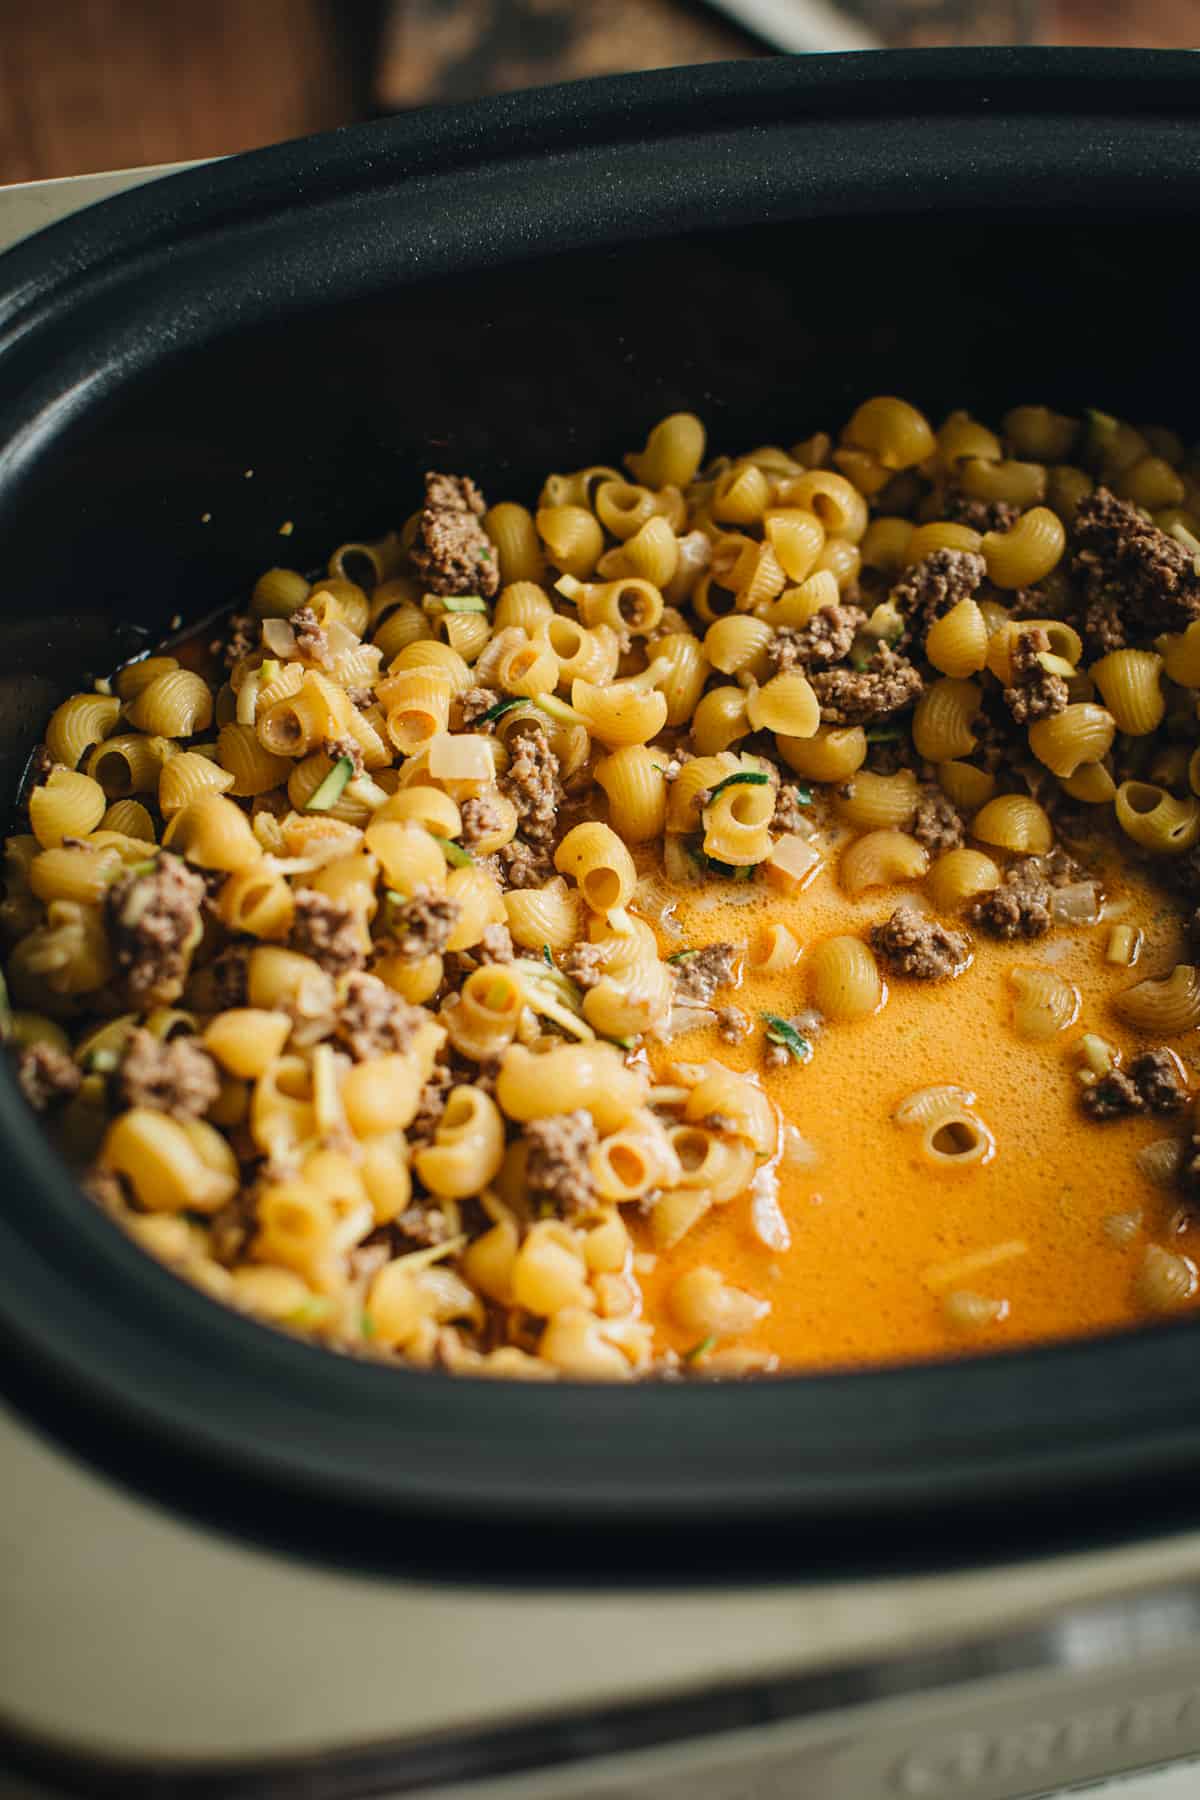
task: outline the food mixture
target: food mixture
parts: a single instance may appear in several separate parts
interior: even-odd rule
[[[899,398],[861,404],[839,434],[711,457],[697,416],[672,414],[623,462],[548,476],[535,505],[488,503],[468,474],[429,472],[419,508],[386,538],[336,548],[323,575],[271,568],[216,638],[172,644],[63,701],[32,761],[6,869],[7,1034],[17,1079],[97,1203],[146,1250],[229,1306],[347,1353],[466,1373],[537,1378],[700,1378],[963,1353],[1132,1324],[1196,1305],[1200,1155],[1192,1120],[1200,997],[1200,465],[1171,430],[1018,405],[995,430],[959,411],[938,427]]]

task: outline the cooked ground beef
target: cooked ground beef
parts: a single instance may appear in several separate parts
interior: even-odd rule
[[[940,516],[949,521],[962,524],[980,533],[1008,530],[1019,516],[1019,509],[1007,502],[979,500],[959,491],[951,491],[946,494],[940,508]]]
[[[445,1108],[449,1093],[459,1078],[447,1062],[437,1062],[422,1089],[416,1114],[405,1134],[410,1145],[424,1144],[432,1141]]]
[[[1015,724],[1024,726],[1037,720],[1055,716],[1065,710],[1069,702],[1069,688],[1063,676],[1046,671],[1039,658],[1050,650],[1050,638],[1042,626],[1033,626],[1019,633],[1012,651],[1013,684],[1002,692]]]
[[[803,829],[807,821],[810,809],[809,804],[801,798],[801,790],[793,784],[781,782],[776,793],[774,813],[771,822],[771,829],[776,832],[795,832]]]
[[[429,1247],[445,1242],[452,1234],[450,1223],[440,1206],[428,1204],[414,1204],[405,1209],[394,1221],[395,1227],[411,1246],[422,1248]]]
[[[165,1041],[137,1026],[130,1032],[115,1082],[117,1097],[124,1107],[149,1107],[166,1112],[176,1119],[202,1117],[217,1099],[220,1089],[220,1077],[212,1056],[184,1035]]]
[[[128,1195],[123,1178],[113,1171],[93,1165],[82,1176],[80,1184],[83,1191],[94,1203],[111,1216],[119,1217],[128,1207]]]
[[[243,1190],[208,1220],[210,1252],[216,1261],[227,1267],[233,1267],[240,1259],[257,1227],[257,1192],[252,1188]]]
[[[550,1210],[569,1218],[587,1210],[596,1200],[596,1189],[589,1162],[590,1154],[599,1139],[591,1113],[580,1110],[532,1121],[525,1128],[525,1138],[529,1146],[526,1173],[528,1194],[535,1211]]]
[[[821,705],[822,722],[833,725],[866,725],[881,722],[908,708],[919,698],[924,688],[923,678],[913,663],[882,642],[863,671],[841,668],[813,673],[809,679]]]
[[[987,565],[982,557],[972,552],[938,549],[906,572],[890,591],[890,602],[906,620],[910,631],[918,643],[922,643],[930,625],[963,599],[973,596],[986,577]]]
[[[581,990],[586,991],[597,985],[604,976],[607,957],[603,946],[586,942],[577,942],[569,947],[560,958],[560,968]]]
[[[131,871],[118,878],[108,890],[105,905],[106,923],[117,969],[121,972],[129,1001],[136,1010],[173,1001],[181,993],[191,950],[199,940],[202,928],[200,914],[206,891],[204,879],[177,856],[164,851],[157,856],[153,870],[141,875]]]
[[[347,978],[335,1025],[335,1034],[355,1061],[365,1061],[373,1057],[407,1050],[428,1016],[421,1008],[410,1004],[377,977],[356,971]]]
[[[420,888],[408,902],[391,905],[386,936],[393,952],[405,961],[418,961],[429,955],[441,953],[461,914],[461,905],[457,900]]]
[[[911,902],[902,902],[887,921],[871,927],[870,943],[889,972],[918,980],[933,981],[955,977],[966,967],[970,957],[970,943],[965,934],[948,929],[939,922],[920,913]]]
[[[467,477],[427,472],[425,476],[425,497],[420,526],[420,546],[413,551],[413,562],[428,591],[438,594],[478,594],[486,598],[495,594],[499,586],[499,569],[495,551],[480,522],[487,506],[475,483]]]
[[[1040,937],[1048,932],[1052,921],[1049,903],[1049,884],[1024,866],[1018,863],[1010,869],[1001,885],[980,897],[968,910],[969,922],[993,936],[1003,940]]]
[[[735,1044],[747,1035],[751,1028],[751,1023],[745,1012],[735,1006],[727,1006],[716,1009],[716,1027],[721,1041],[728,1044]]]
[[[543,886],[556,874],[552,858],[545,845],[529,843],[518,834],[510,843],[502,846],[498,853],[500,878],[508,888],[523,889]]]
[[[780,627],[766,649],[773,670],[780,672],[798,667],[805,670],[827,668],[843,661],[849,652],[856,633],[866,621],[866,614],[856,606],[834,604],[823,607],[803,627]]]
[[[293,614],[290,621],[296,640],[297,648],[301,656],[320,665],[325,665],[329,658],[329,649],[325,633],[313,608],[306,605]]]
[[[1126,1072],[1116,1068],[1082,1091],[1082,1105],[1087,1115],[1098,1121],[1135,1113],[1167,1114],[1180,1110],[1187,1102],[1188,1090],[1175,1059],[1169,1051],[1160,1047],[1136,1057]]]
[[[247,968],[249,951],[245,945],[235,944],[222,951],[207,968],[213,984],[214,1010],[220,1011],[244,1007],[247,1002]]]
[[[680,961],[671,964],[676,983],[675,1000],[689,1004],[706,1005],[711,1002],[717,989],[732,982],[736,972],[735,965],[736,951],[732,944],[722,942],[685,954]]]
[[[965,826],[961,816],[949,797],[939,789],[928,790],[918,804],[911,831],[920,843],[935,854],[961,847],[965,840]]]
[[[260,638],[261,622],[252,614],[233,614],[230,619],[227,636],[223,639],[217,639],[209,646],[211,654],[221,656],[226,669],[230,669],[239,661],[257,647]]]
[[[300,888],[294,891],[295,909],[290,939],[292,949],[311,958],[330,974],[336,976],[350,969],[361,968],[365,960],[360,920],[352,907],[314,889]]]
[[[321,745],[325,755],[335,764],[345,757],[351,761],[353,768],[352,779],[363,774],[364,766],[362,748],[354,739],[347,737],[326,738]]]
[[[78,1091],[82,1079],[79,1067],[69,1055],[50,1043],[36,1042],[20,1048],[17,1058],[17,1082],[28,1104],[36,1111],[45,1111],[54,1104],[70,1098]]]
[[[493,922],[485,927],[479,943],[475,948],[475,954],[481,963],[503,964],[512,962],[515,958],[515,949],[509,926],[503,922]]]
[[[559,778],[559,763],[543,728],[536,723],[513,734],[509,741],[510,763],[500,783],[502,792],[511,800],[517,811],[521,832],[530,843],[543,844],[555,836],[557,815],[562,802],[562,787]]]
[[[494,796],[486,793],[464,799],[460,806],[461,828],[460,841],[468,849],[473,849],[483,840],[505,827],[506,815]],[[511,824],[511,814],[508,820]]]
[[[53,758],[46,745],[42,743],[37,746],[32,754],[26,774],[26,793],[36,787],[43,785],[56,765]]]
[[[1089,654],[1095,656],[1125,645],[1131,633],[1141,638],[1183,630],[1191,620],[1200,616],[1200,582],[1192,553],[1142,515],[1133,504],[1117,498],[1106,487],[1099,487],[1080,504],[1072,526],[1073,572],[1082,584],[1085,604],[1084,635]]]
[[[472,687],[462,694],[459,702],[461,718],[464,729],[476,728],[488,731],[493,728],[491,724],[481,727],[480,722],[483,716],[499,703],[501,696],[493,690],[486,687]]]

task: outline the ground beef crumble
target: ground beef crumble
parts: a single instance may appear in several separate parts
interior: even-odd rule
[[[349,759],[352,764],[352,779],[364,773],[364,764],[362,748],[356,741],[348,737],[326,738],[321,746],[325,754],[334,765],[341,759]]]
[[[19,1087],[28,1104],[38,1112],[46,1111],[53,1105],[71,1098],[78,1090],[82,1079],[79,1067],[69,1055],[53,1044],[42,1041],[24,1046],[18,1051],[16,1074]]]
[[[716,1028],[721,1041],[728,1044],[735,1044],[742,1040],[751,1030],[751,1021],[745,1012],[734,1006],[722,1006],[716,1010]]]
[[[596,1189],[589,1162],[590,1154],[598,1142],[597,1130],[590,1113],[581,1109],[530,1122],[525,1129],[525,1139],[528,1145],[526,1176],[528,1192],[535,1211],[551,1210],[569,1219],[588,1210],[596,1200]]]
[[[1079,505],[1072,528],[1073,571],[1084,587],[1084,636],[1091,656],[1125,646],[1131,631],[1139,638],[1183,630],[1190,621],[1200,616],[1200,581],[1191,552],[1146,518],[1130,503],[1119,498],[1100,486]]]
[[[135,1008],[169,1003],[181,994],[190,952],[201,936],[200,914],[207,890],[203,878],[177,856],[164,851],[157,856],[153,870],[140,875],[130,871],[116,880],[107,893],[105,904],[106,923],[117,969],[122,973],[128,997]]]
[[[736,949],[731,943],[720,942],[686,954],[681,960],[671,964],[675,980],[675,1000],[686,1004],[709,1005],[717,989],[733,982],[736,971]]]
[[[1188,1100],[1188,1090],[1175,1059],[1169,1050],[1160,1047],[1137,1056],[1126,1071],[1114,1069],[1082,1091],[1081,1102],[1085,1112],[1096,1121],[1137,1113],[1167,1114],[1180,1110]]]
[[[460,841],[466,849],[474,849],[481,841],[501,830],[511,822],[511,814],[506,818],[505,813],[493,795],[484,794],[463,799],[460,808],[461,826]]]
[[[294,891],[295,910],[290,939],[292,949],[313,959],[329,974],[336,976],[348,970],[361,968],[365,960],[360,920],[352,908],[315,889],[299,888]]]
[[[115,1080],[116,1093],[122,1107],[145,1107],[163,1111],[178,1119],[203,1117],[218,1097],[221,1078],[211,1055],[184,1035],[165,1041],[139,1026],[130,1032]]]
[[[834,604],[823,607],[803,626],[778,628],[767,648],[768,659],[775,673],[797,668],[805,670],[828,668],[843,661],[849,652],[856,633],[866,623],[866,615],[860,608],[850,605]]]
[[[543,887],[555,874],[552,857],[544,845],[532,845],[519,835],[498,851],[498,873],[503,883],[509,888],[520,889]]]
[[[1050,639],[1044,627],[1035,626],[1020,632],[1012,648],[1013,684],[1003,690],[1003,698],[1016,724],[1023,726],[1040,719],[1056,716],[1065,710],[1069,702],[1069,690],[1066,680],[1060,675],[1046,671],[1039,658],[1050,650]]]
[[[233,944],[222,951],[205,970],[212,983],[213,1010],[220,1011],[244,1007],[247,1003],[249,950],[245,945]]]
[[[890,973],[917,980],[934,981],[955,977],[963,971],[970,959],[970,941],[964,933],[953,931],[923,914],[910,902],[902,902],[885,922],[872,926],[870,933],[871,945]]]
[[[493,729],[492,723],[482,724],[483,716],[499,703],[501,696],[493,690],[486,687],[472,687],[462,694],[459,701],[461,721],[464,729],[481,729],[488,732]]]
[[[914,664],[882,642],[863,671],[844,668],[814,672],[809,679],[821,706],[822,722],[833,725],[867,725],[884,721],[914,704],[924,690],[923,678]]]
[[[442,952],[461,914],[461,904],[454,899],[432,893],[420,887],[410,900],[402,903],[392,903],[389,911],[386,939],[392,952],[403,960],[413,962]]]
[[[301,656],[310,661],[322,665],[328,663],[329,653],[327,638],[314,610],[311,606],[306,605],[292,614],[290,622],[295,635],[297,648]]]
[[[1045,935],[1050,929],[1052,921],[1049,903],[1049,885],[1035,874],[1022,874],[1022,865],[1018,864],[1009,870],[1003,883],[981,896],[968,910],[968,921],[988,934],[1001,940],[1032,939]]]
[[[776,791],[775,806],[770,828],[776,832],[792,833],[802,830],[807,822],[810,808],[808,802],[801,797],[801,790],[793,784],[781,783]]]
[[[226,669],[230,669],[238,662],[256,648],[259,642],[261,629],[260,621],[252,614],[235,614],[229,619],[227,636],[223,639],[217,639],[209,646],[211,654],[221,656]]]
[[[961,847],[965,840],[965,824],[957,809],[947,795],[935,788],[926,793],[918,803],[911,831],[920,843],[935,854]]]
[[[365,1061],[377,1056],[403,1052],[408,1049],[429,1016],[424,1010],[409,1003],[377,977],[366,973],[354,972],[346,979],[334,1029],[337,1038],[355,1061]]]
[[[405,1134],[411,1146],[432,1142],[450,1092],[458,1078],[447,1062],[437,1062],[421,1091],[416,1113]]]
[[[1002,532],[1008,530],[1020,515],[1017,507],[1001,500],[987,501],[975,498],[960,491],[951,491],[945,495],[939,514],[945,520],[961,524],[982,534],[992,531]]]
[[[487,599],[496,593],[499,586],[499,569],[495,551],[480,522],[486,508],[485,500],[471,478],[433,472],[425,474],[425,496],[420,525],[420,543],[413,553],[413,562],[428,591],[444,595],[479,594]]]
[[[906,572],[890,591],[889,600],[906,621],[909,630],[918,642],[922,644],[930,625],[962,600],[973,596],[986,578],[987,566],[983,557],[973,552],[938,549]]]
[[[560,958],[560,969],[584,992],[596,986],[604,977],[607,955],[604,946],[587,942],[577,942],[569,947]]]
[[[485,927],[474,953],[480,962],[486,964],[505,964],[515,960],[515,949],[509,926],[503,922],[492,922]]]
[[[531,844],[544,844],[555,835],[557,819],[563,796],[559,773],[559,762],[542,727],[534,724],[514,733],[509,742],[510,764],[500,782],[501,790],[512,802],[516,809],[522,834]]]

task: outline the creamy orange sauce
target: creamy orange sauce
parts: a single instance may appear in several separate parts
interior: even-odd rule
[[[752,1017],[755,1031],[736,1046],[722,1044],[713,1028],[690,1032],[653,1052],[660,1081],[675,1061],[715,1060],[760,1072],[763,1085],[813,1152],[811,1168],[782,1157],[777,1166],[778,1199],[791,1241],[788,1250],[768,1250],[753,1230],[751,1195],[715,1209],[640,1275],[645,1304],[661,1346],[687,1352],[696,1337],[673,1322],[667,1297],[672,1283],[687,1269],[708,1265],[771,1304],[769,1316],[740,1342],[801,1368],[833,1367],[1004,1347],[1145,1322],[1133,1294],[1136,1269],[1151,1240],[1200,1257],[1200,1230],[1168,1231],[1179,1196],[1150,1182],[1134,1161],[1141,1145],[1189,1130],[1188,1115],[1093,1122],[1080,1107],[1078,1039],[1094,1030],[1130,1057],[1148,1045],[1114,1016],[1110,996],[1144,977],[1169,974],[1182,946],[1178,916],[1137,869],[1100,850],[1107,914],[1095,927],[1058,928],[1038,941],[1009,945],[974,934],[974,962],[961,978],[933,985],[893,978],[881,1010],[866,1021],[825,1025],[814,1037],[810,1063],[763,1071],[761,1011],[789,1017],[808,1005],[804,957],[787,973],[765,976],[744,957],[739,990],[720,993]],[[682,897],[676,913],[681,935],[662,937],[662,950],[725,941],[751,947],[767,922],[782,919],[805,948],[836,932],[859,932],[887,917],[903,894],[894,888],[847,899],[827,865],[804,893],[787,901],[761,891],[746,905],[731,904],[723,885]],[[940,1172],[921,1159],[915,1134],[892,1120],[897,1104],[919,1087],[946,1081],[972,1089],[997,1145],[988,1165]],[[1030,1043],[1014,1033],[1008,971],[1017,965],[1050,967],[1076,986],[1081,1002],[1077,1022],[1050,1042]],[[950,1286],[1007,1303],[1003,1319],[966,1332],[948,1321],[943,1300]],[[1113,909],[1146,934],[1136,969],[1115,967],[1104,959]],[[938,1267],[1014,1239],[1027,1241],[1028,1253],[948,1283]],[[1103,1228],[1106,1215],[1139,1210],[1142,1225],[1127,1247],[1115,1244]],[[1193,1041],[1167,1040],[1194,1079],[1200,1063]]]

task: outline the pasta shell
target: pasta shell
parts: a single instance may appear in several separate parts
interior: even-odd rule
[[[1200,1024],[1200,971],[1191,965],[1180,963],[1165,980],[1146,979],[1117,995],[1112,1002],[1114,1010],[1123,1020],[1141,1030],[1173,1037]]]
[[[1014,967],[1009,972],[1009,980],[1014,990],[1013,1025],[1018,1035],[1031,1041],[1043,1041],[1068,1028],[1078,1017],[1080,1002],[1078,990],[1053,970],[1041,967]]]

